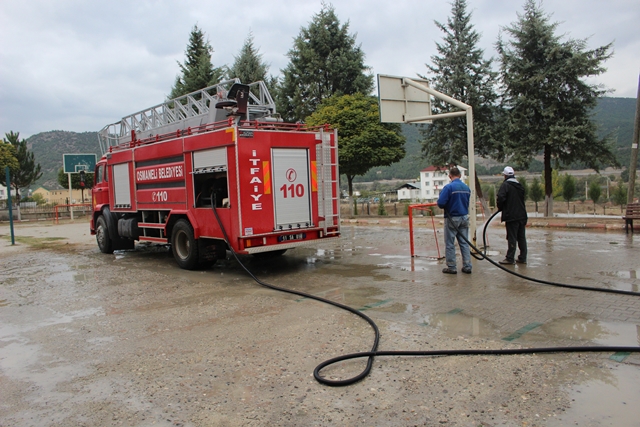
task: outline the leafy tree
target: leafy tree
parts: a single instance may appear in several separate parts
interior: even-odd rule
[[[565,174],[562,180],[562,195],[564,199],[567,203],[567,210],[569,210],[569,203],[575,196],[577,191],[576,184],[576,179],[571,175]]]
[[[504,90],[503,103],[507,111],[504,125],[506,149],[516,163],[527,166],[531,159],[540,152],[544,153],[546,216],[553,215],[551,161],[555,160],[566,165],[578,160],[597,171],[601,165],[617,165],[609,139],[598,139],[595,125],[590,119],[591,110],[596,106],[597,101],[606,91],[598,86],[587,84],[582,78],[598,75],[606,70],[601,64],[612,55],[611,44],[585,51],[586,41],[580,40],[562,41],[555,33],[558,24],[549,22],[549,18],[533,0],[526,0],[523,15],[518,15],[518,21],[503,30],[513,38],[509,43],[499,38],[497,48],[501,58],[501,73]]]
[[[84,187],[81,183],[80,173],[71,173],[71,185],[72,189],[82,190],[82,198],[84,201],[84,189],[89,190],[93,187],[94,183],[94,173],[86,172],[84,179]],[[60,169],[57,176],[57,180],[60,185],[64,188],[68,188],[69,184],[68,179],[69,181],[68,174],[62,169]]]
[[[557,169],[553,169],[551,172],[551,180],[552,194],[552,198],[557,198],[562,196],[562,182],[560,178],[560,175]],[[546,175],[543,170],[541,176],[542,182],[546,182]]]
[[[244,43],[239,55],[235,57],[235,62],[230,68],[228,72],[230,78],[239,78],[242,83],[251,83],[259,81],[263,81],[268,84],[270,80],[267,75],[269,65],[262,61],[262,56],[254,46],[253,42],[254,38],[251,32]]]
[[[503,158],[501,146],[496,138],[495,124],[497,120],[498,110],[496,106],[497,95],[495,89],[498,74],[492,70],[492,59],[484,60],[484,51],[478,47],[480,37],[471,24],[471,13],[467,13],[467,0],[453,0],[451,15],[445,24],[435,21],[436,26],[444,33],[443,43],[436,43],[438,54],[431,57],[433,65],[426,64],[432,78],[420,76],[430,81],[433,88],[472,107],[473,115],[475,152],[484,157]],[[422,128],[422,149],[425,157],[434,165],[461,164],[468,155],[467,130],[466,117],[455,117],[436,120]],[[431,106],[434,114],[446,113],[460,109],[436,98]],[[484,202],[484,196],[476,173],[475,186],[479,198]]]
[[[373,75],[368,73],[370,68],[364,64],[364,54],[360,47],[356,45],[355,36],[348,34],[349,23],[342,25],[336,16],[334,8],[323,3],[321,11],[315,15],[307,28],[302,28],[299,35],[295,38],[293,47],[286,55],[291,59],[283,72],[283,79],[277,98],[278,110],[286,121],[301,121],[315,111],[323,100],[333,95],[351,95],[357,93],[370,94],[374,88]]]
[[[46,201],[43,195],[38,193],[31,195],[31,197],[32,201],[36,202],[36,205],[39,206],[46,204]]]
[[[14,146],[6,141],[2,140],[0,144],[0,183],[6,187],[6,177],[5,168],[8,166],[12,175],[18,171],[19,167],[19,163],[16,157],[16,151]]]
[[[529,197],[535,204],[536,213],[538,213],[538,202],[544,199],[544,188],[540,183],[537,177],[535,177],[532,182],[531,187],[529,193]]]
[[[169,97],[171,99],[196,91],[219,82],[224,77],[224,67],[213,67],[211,60],[212,58],[213,49],[209,41],[205,39],[205,34],[196,24],[190,33],[189,42],[185,53],[186,57],[184,63],[178,63],[182,74],[177,76],[174,86],[171,90]]]
[[[621,179],[617,183],[616,188],[612,195],[612,200],[615,205],[619,205],[621,209],[621,214],[623,209],[623,205],[625,205],[627,201],[627,188],[624,183]]]
[[[346,175],[348,182],[348,195],[353,198],[353,178],[358,175],[364,175],[371,167],[388,165],[402,159],[405,153],[404,146],[405,138],[401,135],[399,123],[380,123],[378,101],[376,97],[359,94],[334,96],[325,100],[316,111],[305,120],[310,126],[328,124],[339,131],[340,139],[339,150],[340,172]]]
[[[590,183],[589,188],[589,198],[593,201],[594,205],[594,212],[595,214],[596,205],[598,201],[600,198],[602,189],[601,188],[599,182],[594,180]]]
[[[26,139],[19,140],[19,132],[15,133],[11,131],[5,134],[4,144],[12,144],[18,165],[17,169],[12,170],[11,185],[16,190],[16,203],[19,204],[20,200],[20,189],[28,187],[39,179],[42,175],[40,164],[35,162],[34,154],[28,150]],[[3,170],[2,183],[6,185],[5,175]]]
[[[385,206],[385,202],[383,198],[380,198],[380,200],[378,206],[377,214],[380,216],[386,216],[387,214]]]

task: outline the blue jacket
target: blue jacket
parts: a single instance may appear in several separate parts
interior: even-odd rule
[[[456,178],[442,189],[437,202],[438,207],[444,209],[447,216],[454,217],[468,215],[468,209],[471,191],[468,186],[458,178]]]

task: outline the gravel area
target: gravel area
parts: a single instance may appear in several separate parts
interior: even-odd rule
[[[7,224],[0,227],[0,426],[454,426],[640,425],[623,417],[606,421],[571,414],[576,388],[595,378],[615,378],[617,363],[600,354],[559,354],[514,356],[378,357],[368,378],[349,387],[327,387],[316,382],[311,373],[320,362],[340,354],[370,350],[373,335],[368,325],[356,316],[318,302],[261,288],[230,258],[200,272],[179,270],[165,248],[138,245],[137,251],[101,255],[84,221],[53,226],[49,224],[21,224],[16,230],[18,245],[9,245]],[[410,273],[380,260],[377,253],[407,251],[405,234],[393,228],[359,232],[356,227],[345,227],[340,241],[316,247],[293,249],[284,256],[268,263],[243,256],[252,272],[267,282],[323,296],[363,310],[379,324],[382,350],[483,349],[518,348],[531,342],[505,341],[488,334],[453,333],[426,321],[416,322],[416,313],[427,305],[385,300],[385,284],[399,281],[410,287]],[[415,285],[424,296],[447,286],[464,295],[464,282],[443,283],[438,261],[424,262],[424,275],[433,275],[441,282]],[[359,359],[326,368],[322,373],[329,378],[345,378],[361,372],[365,362]],[[636,324],[640,304],[633,301],[629,324]],[[457,281],[482,277],[477,265],[472,276],[458,275]],[[631,359],[631,375],[638,375],[638,358]],[[372,248],[376,241],[384,241],[384,248]],[[421,318],[435,313],[420,312]]]

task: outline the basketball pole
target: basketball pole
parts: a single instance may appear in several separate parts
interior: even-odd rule
[[[453,112],[412,118],[405,118],[405,123],[411,123],[424,122],[436,119],[461,116],[465,115],[467,123],[468,154],[469,164],[469,175],[470,200],[469,207],[470,233],[473,244],[477,247],[476,228],[477,217],[476,200],[475,177],[475,167],[473,125],[473,115],[471,106],[446,95],[424,85],[418,83],[409,78],[402,78],[403,84],[413,87],[451,104],[459,108],[464,111]]]
[[[69,195],[69,202],[70,218],[72,222],[74,219],[73,212],[72,193],[72,186],[71,173],[67,173],[68,177]]]
[[[627,197],[627,204],[633,203],[635,186],[638,155],[638,145],[640,141],[640,77],[639,75],[638,89],[636,101],[636,107],[634,131],[633,134],[631,148],[631,158],[629,170],[629,185]]]

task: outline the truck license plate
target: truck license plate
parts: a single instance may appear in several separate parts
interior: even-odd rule
[[[283,242],[295,240],[302,240],[306,238],[306,233],[297,233],[299,234],[295,234],[278,236],[278,242]]]

